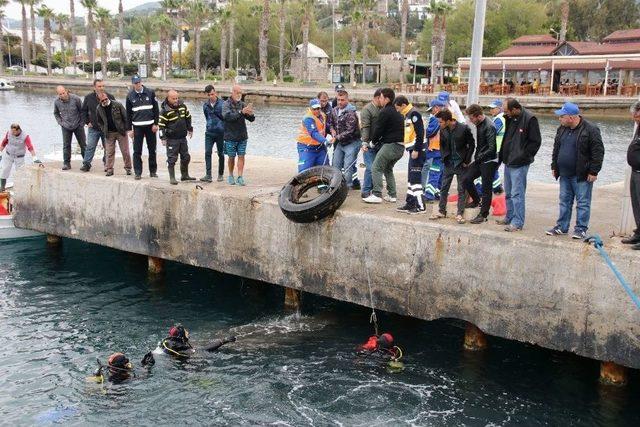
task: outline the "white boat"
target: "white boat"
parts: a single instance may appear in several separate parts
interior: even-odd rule
[[[0,194],[0,240],[17,239],[31,238],[34,237],[43,236],[43,233],[32,230],[17,228],[14,223],[12,214],[11,191],[6,191]]]
[[[10,81],[3,78],[0,78],[0,90],[10,90],[15,89],[14,83]]]

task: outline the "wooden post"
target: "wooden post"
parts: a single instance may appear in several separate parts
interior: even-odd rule
[[[467,322],[466,329],[465,328],[464,346],[465,350],[474,351],[484,350],[487,346],[487,342],[485,334],[476,326],[469,322]]]
[[[47,243],[50,245],[58,245],[62,243],[62,238],[59,236],[51,234],[47,234],[46,237]]]
[[[285,310],[290,311],[295,311],[299,310],[300,306],[300,291],[296,289],[286,287],[285,290],[285,297],[284,306]]]
[[[148,270],[150,274],[159,274],[163,272],[164,270],[164,260],[160,258],[149,256],[148,257]]]
[[[628,379],[628,371],[626,367],[617,364],[613,362],[601,362],[600,371],[600,382],[604,384],[611,385],[621,386],[626,384]]]

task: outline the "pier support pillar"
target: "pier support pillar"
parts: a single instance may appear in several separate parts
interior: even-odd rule
[[[465,331],[464,342],[464,346],[465,350],[474,351],[484,350],[487,346],[487,340],[485,335],[483,331],[476,326],[471,323],[467,322]]]
[[[601,362],[600,369],[600,382],[604,384],[621,386],[626,384],[628,379],[628,371],[626,367],[617,364],[613,362]]]
[[[300,306],[300,291],[296,289],[285,287],[285,299],[284,304],[285,310],[294,311],[299,310]]]
[[[47,243],[50,245],[58,245],[62,243],[62,238],[59,236],[51,234],[47,234],[46,237]]]
[[[150,274],[159,274],[163,272],[164,270],[164,260],[160,258],[149,256],[148,257],[148,270]]]

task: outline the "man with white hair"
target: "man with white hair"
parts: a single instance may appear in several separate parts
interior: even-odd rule
[[[228,157],[228,165],[229,175],[227,180],[228,184],[244,186],[245,182],[243,175],[248,135],[246,124],[246,120],[253,122],[255,118],[253,110],[253,106],[251,103],[245,104],[242,94],[242,88],[238,85],[233,85],[231,92],[231,96],[223,103],[222,112],[224,123],[224,135],[225,153]],[[238,157],[237,167],[238,179],[234,179],[235,160],[236,156]]]
[[[581,117],[579,108],[575,103],[567,102],[555,114],[559,117],[560,125],[557,131],[554,143],[551,168],[553,177],[560,182],[559,205],[559,215],[556,226],[546,231],[546,235],[557,236],[567,234],[569,228],[574,200],[576,204],[576,221],[572,239],[584,239],[589,225],[592,189],[602,166],[605,151],[599,128]]]

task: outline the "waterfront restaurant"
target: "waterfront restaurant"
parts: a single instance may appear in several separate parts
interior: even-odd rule
[[[640,29],[615,31],[600,42],[577,42],[567,41],[560,43],[551,35],[529,35],[520,37],[513,41],[511,46],[494,57],[482,57],[480,94],[500,94],[513,93],[517,95],[558,93],[564,95],[585,95],[589,96],[610,95],[637,96],[640,90]],[[468,86],[470,58],[458,58],[458,74],[460,78],[460,90],[464,92]]]

